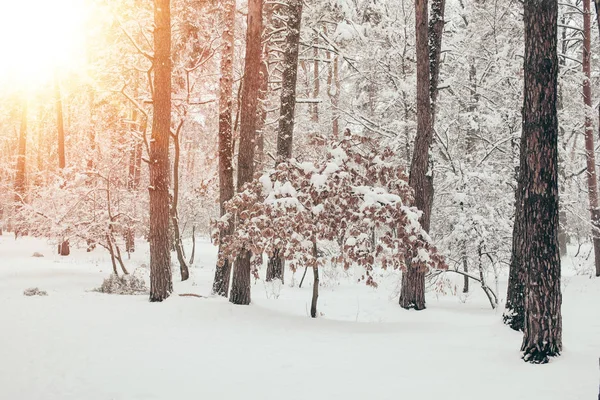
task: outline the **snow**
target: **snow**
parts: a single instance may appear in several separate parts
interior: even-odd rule
[[[520,360],[518,350],[523,336],[501,324],[501,311],[491,311],[484,294],[474,283],[468,296],[428,292],[428,309],[420,312],[401,310],[397,304],[399,277],[397,272],[373,271],[381,286],[376,290],[356,282],[361,270],[323,269],[318,319],[308,318],[312,279],[306,279],[302,289],[296,288],[301,275],[286,271],[286,283],[274,297],[272,287],[254,279],[251,306],[234,306],[225,299],[209,296],[217,250],[206,240],[197,238],[196,263],[191,270],[191,280],[182,283],[175,279],[175,294],[164,303],[149,303],[146,296],[117,296],[92,292],[112,270],[105,251],[74,248],[70,257],[55,256],[55,246],[41,239],[15,238],[6,234],[0,240],[0,399],[39,400],[117,400],[224,399],[373,399],[473,399],[500,400],[517,399],[572,400],[597,398],[600,323],[600,279],[574,274],[583,268],[572,256],[564,259],[563,298],[564,353],[546,365],[530,365]],[[127,266],[132,270],[148,262],[148,248],[142,241]],[[37,287],[48,292],[48,297],[23,297],[23,289]],[[180,297],[177,293],[198,293],[208,298]],[[35,251],[46,255],[42,258],[31,257]],[[505,291],[506,279],[503,275],[501,298]]]

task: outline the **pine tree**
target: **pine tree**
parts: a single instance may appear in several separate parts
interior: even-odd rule
[[[525,49],[524,64],[524,88],[521,159],[520,177],[523,187],[522,211],[526,240],[524,240],[522,258],[525,269],[525,308],[524,337],[522,347],[524,361],[535,363],[547,363],[549,357],[559,355],[562,347],[562,320],[561,316],[560,261],[558,238],[559,212],[558,203],[558,126],[556,102],[557,98],[558,59],[557,54],[557,31],[558,1],[524,0]]]
[[[152,137],[149,156],[150,166],[150,186],[149,190],[150,198],[149,216],[150,270],[151,278],[150,301],[162,301],[169,297],[173,289],[170,256],[169,219],[169,178],[170,174],[169,153],[169,147],[171,116],[171,33],[170,0],[155,0],[154,7],[154,58],[153,62],[154,78]]]

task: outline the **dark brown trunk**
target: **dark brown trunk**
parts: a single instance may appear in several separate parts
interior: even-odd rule
[[[524,0],[525,45],[524,68],[524,92],[522,133],[526,162],[519,167],[523,184],[523,219],[527,235],[522,254],[525,267],[525,318],[523,343],[521,348],[524,360],[533,363],[546,363],[550,357],[559,355],[562,348],[562,320],[561,316],[560,259],[558,241],[559,210],[558,205],[558,126],[556,105],[558,68],[557,49],[557,27],[558,1]]]
[[[152,135],[150,145],[150,184],[149,191],[150,197],[149,228],[151,285],[150,290],[150,302],[162,301],[169,297],[173,289],[170,259],[169,220],[169,178],[170,174],[169,155],[169,145],[171,118],[171,62],[170,58],[171,46],[170,0],[154,0],[154,60],[153,65],[154,79]]]
[[[316,319],[317,315],[317,305],[319,290],[319,270],[318,265],[316,262],[313,268],[313,287],[311,305],[311,317]],[[313,256],[316,261],[317,255],[317,246],[316,241],[313,241]]]
[[[58,76],[56,74],[55,79],[55,99],[56,103],[57,123],[57,129],[58,135],[57,139],[58,151],[58,164],[60,169],[64,169],[66,164],[65,155],[65,137],[63,116],[63,112],[62,99],[59,80]]]
[[[586,155],[588,198],[589,203],[595,261],[596,276],[600,276],[600,211],[599,207],[597,178],[595,160],[594,132],[591,113],[592,109],[591,76],[591,49],[590,45],[591,33],[591,17],[590,0],[583,0],[583,9],[584,13],[583,18],[583,58],[582,62],[583,72],[585,76],[583,84],[583,94],[585,109],[585,139]]]
[[[279,249],[276,249],[272,257],[269,258],[267,266],[266,276],[265,281],[269,282],[275,279],[279,279],[284,284],[284,277],[285,261],[280,257],[279,253]]]
[[[464,278],[463,285],[463,293],[468,293],[469,291],[469,277],[465,275],[465,276],[462,277]],[[466,255],[463,255],[463,272],[464,270],[465,274],[468,274],[469,271],[468,266],[468,261]]]
[[[62,256],[66,256],[70,255],[70,249],[69,240],[67,239],[68,240],[63,240],[58,246],[58,254]]]
[[[232,198],[234,194],[233,163],[232,105],[233,87],[234,32],[235,20],[235,0],[226,0],[223,4],[223,17],[222,48],[220,66],[219,121],[219,138],[218,142],[219,164],[219,186],[220,216],[225,214],[224,203]],[[228,260],[222,265],[216,267],[212,290],[215,295],[228,296],[230,270],[231,266]],[[222,237],[231,233],[227,230],[219,232]]]
[[[294,118],[296,102],[296,88],[298,68],[298,59],[301,21],[303,0],[289,0],[287,11],[287,33],[284,46],[281,99],[278,136],[277,137],[277,157],[278,161],[286,161],[292,157],[293,142]]]
[[[298,60],[300,33],[303,3],[303,0],[290,0],[287,7],[285,9],[287,13],[287,33],[285,38],[283,62],[282,82],[280,112],[277,140],[277,163],[283,162],[292,158],[293,150],[293,135],[295,120],[296,91],[298,68]],[[281,259],[279,250],[276,250],[273,255],[268,261],[266,278],[268,282],[274,279],[280,279],[283,283],[284,265],[284,260]]]
[[[440,62],[442,41],[444,26],[445,0],[432,0],[431,5],[431,18],[429,22],[429,64],[431,81],[430,82],[430,91],[432,111],[432,115],[435,116],[436,110],[436,105],[439,89]]]
[[[257,116],[260,82],[261,54],[262,43],[261,39],[262,33],[262,0],[249,0],[247,20],[246,49],[244,73],[244,80],[241,99],[240,130],[240,140],[238,154],[237,190],[241,191],[244,185],[253,179]],[[233,304],[249,304],[251,300],[250,287],[251,252],[244,249],[235,261],[230,299]]]
[[[432,176],[429,166],[429,151],[432,141],[432,113],[430,93],[430,66],[428,40],[428,15],[427,0],[415,0],[417,76],[417,130],[409,178],[409,184],[414,191],[415,206],[423,212],[420,221],[424,231],[429,231],[432,199],[433,195]],[[420,310],[425,309],[425,292],[424,283],[425,272],[413,268],[407,259],[407,270],[402,276],[400,303],[402,308]]]
[[[339,58],[337,54],[333,56],[332,64],[333,62],[332,73],[332,83],[333,87],[332,92],[330,95],[332,104],[332,133],[334,138],[339,137],[339,107],[340,89],[341,87],[339,75]]]

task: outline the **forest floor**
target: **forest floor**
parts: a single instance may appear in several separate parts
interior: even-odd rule
[[[88,400],[281,399],[285,400],[356,399],[486,399],[541,399],[548,400],[595,399],[598,392],[598,358],[600,354],[600,280],[574,273],[590,266],[570,256],[564,261],[563,296],[563,354],[546,365],[529,365],[520,359],[521,334],[502,325],[502,310],[493,311],[481,289],[473,282],[469,296],[461,294],[461,279],[428,293],[426,311],[405,311],[397,305],[399,274],[389,271],[378,277],[380,286],[377,290],[356,282],[360,271],[325,271],[319,299],[320,318],[308,318],[312,277],[310,271],[302,288],[297,288],[301,273],[288,274],[285,286],[268,286],[262,281],[254,282],[251,306],[234,306],[225,299],[209,296],[217,251],[208,241],[200,239],[190,281],[182,283],[175,279],[175,295],[163,303],[149,303],[147,296],[106,295],[92,291],[112,272],[108,256],[101,247],[90,253],[74,248],[70,257],[55,256],[55,247],[41,239],[23,238],[15,241],[12,235],[0,236],[0,400]],[[147,247],[140,243],[128,264],[130,271],[148,262]],[[25,297],[22,291],[33,286],[49,292],[45,297]],[[505,302],[505,276],[500,284],[500,301]],[[197,293],[207,298],[177,296],[183,293]],[[42,258],[32,257],[33,251],[46,255]]]

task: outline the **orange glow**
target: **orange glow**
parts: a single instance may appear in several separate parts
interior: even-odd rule
[[[51,80],[55,71],[76,70],[81,69],[85,63],[85,26],[88,15],[86,7],[88,0],[19,0],[6,2],[3,8],[3,20],[0,26],[0,49],[2,49],[2,61],[0,65],[0,87],[11,90],[22,91],[31,91]]]

